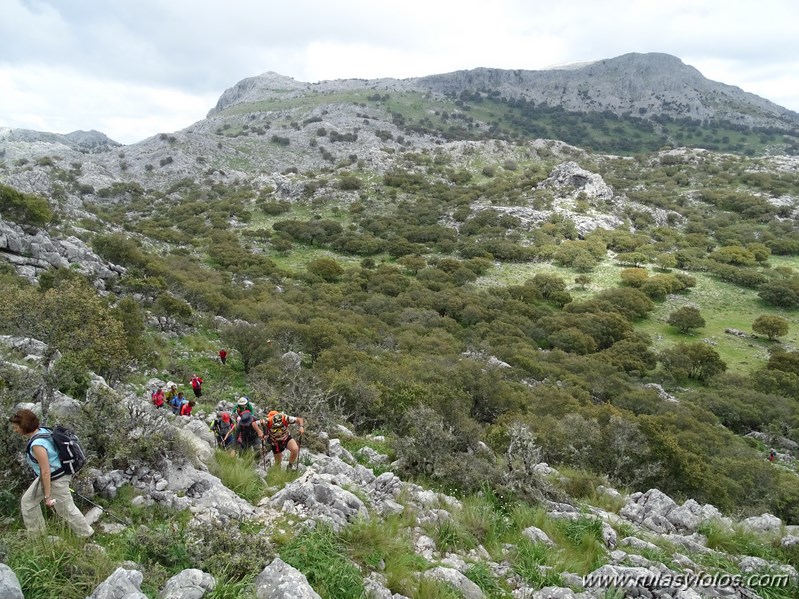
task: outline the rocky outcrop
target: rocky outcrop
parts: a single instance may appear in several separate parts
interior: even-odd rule
[[[41,273],[54,268],[72,268],[94,280],[97,287],[102,290],[112,281],[126,270],[122,267],[111,264],[103,260],[79,239],[73,236],[62,239],[51,237],[46,231],[40,230],[30,234],[16,224],[0,219],[0,256],[13,265],[18,274],[34,282]]]
[[[628,502],[620,512],[621,516],[659,534],[668,534],[679,530],[693,532],[705,521],[718,520],[729,526],[730,521],[723,518],[720,512],[714,507],[710,505],[701,505],[691,499],[687,500],[682,506],[678,506],[670,497],[656,489],[651,489],[645,493],[636,493],[630,496]]]
[[[610,186],[605,183],[601,175],[583,169],[575,162],[570,161],[556,166],[547,179],[538,184],[538,189],[552,189],[563,195],[573,196],[582,193],[586,199],[596,201],[610,201],[614,195]]]

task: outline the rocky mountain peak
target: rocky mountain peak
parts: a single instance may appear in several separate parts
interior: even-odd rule
[[[297,81],[292,78],[272,71],[268,71],[255,77],[246,78],[224,92],[214,108],[208,114],[208,118],[232,105],[266,99],[282,95],[287,92],[300,91],[308,88],[309,84]]]

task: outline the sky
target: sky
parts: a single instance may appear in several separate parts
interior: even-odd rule
[[[609,58],[632,52],[659,52],[671,54],[699,70],[707,78],[740,87],[799,113],[799,4],[794,0],[496,0],[159,0],[0,0],[0,126],[61,133],[95,129],[122,143],[135,143],[155,134],[180,130],[205,117],[225,90],[245,78],[272,71],[307,82],[344,78],[415,77],[480,67],[537,70],[563,64]]]

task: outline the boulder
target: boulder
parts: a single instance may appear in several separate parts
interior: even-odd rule
[[[651,489],[644,493],[631,495],[627,503],[620,511],[621,516],[639,524],[643,523],[646,519],[655,516],[659,516],[653,522],[654,526],[663,527],[662,522],[671,511],[677,507],[677,503],[667,495],[656,489]],[[669,527],[673,529],[673,525],[667,521]]]
[[[24,599],[19,581],[12,569],[4,563],[0,563],[0,596],[4,599]]]
[[[774,534],[778,534],[781,532],[782,522],[778,517],[767,513],[760,516],[751,517],[741,521],[741,526],[753,533],[761,535]]]
[[[328,453],[332,456],[338,458],[347,463],[353,464],[357,462],[350,452],[342,446],[339,439],[330,439],[328,446]]]
[[[534,526],[530,526],[522,531],[522,535],[529,539],[531,541],[535,543],[542,543],[548,546],[554,546],[555,544],[548,536],[543,530]]]
[[[447,583],[454,587],[464,599],[485,599],[485,595],[477,585],[456,569],[443,567],[437,567],[423,572],[423,576]]]
[[[368,446],[364,446],[356,452],[356,455],[365,458],[369,464],[382,465],[387,464],[389,460],[388,456],[380,453]]]
[[[216,580],[209,574],[197,569],[187,569],[177,574],[168,580],[160,594],[160,599],[200,599],[208,592],[214,589],[216,585]]]
[[[659,550],[658,546],[654,544],[636,537],[624,537],[620,542],[620,546],[627,546],[640,551],[643,550],[655,551]]]
[[[614,529],[610,525],[605,522],[602,522],[602,528],[601,532],[603,541],[606,547],[610,549],[614,549],[617,544],[617,535]]]
[[[224,486],[218,478],[206,472],[198,470],[189,464],[180,464],[170,463],[164,474],[164,479],[168,482],[167,490],[163,492],[165,498],[169,497],[169,503],[176,508],[192,507],[195,517],[209,524],[225,525],[231,520],[240,521],[254,515],[255,511],[252,505],[240,497],[236,493]],[[181,493],[185,497],[178,497]],[[156,495],[151,492],[152,497]]]
[[[681,506],[675,508],[668,513],[667,518],[677,529],[695,531],[698,527],[705,519],[705,514],[703,513],[702,506],[692,499],[689,499]]]
[[[780,543],[781,547],[786,548],[795,547],[793,546],[799,545],[799,537],[791,535],[783,537]]]
[[[309,584],[305,575],[283,561],[278,557],[263,569],[254,582],[257,599],[322,599]]]
[[[140,588],[143,578],[142,572],[135,570],[129,570],[119,567],[103,582],[99,585],[87,599],[148,599],[146,595],[141,592]]]
[[[271,506],[280,508],[288,512],[303,516],[326,520],[331,523],[334,529],[338,530],[348,522],[359,517],[368,518],[368,512],[363,502],[351,492],[339,486],[339,478],[326,474],[319,474],[309,469],[299,478],[289,484],[273,496],[269,502]]]

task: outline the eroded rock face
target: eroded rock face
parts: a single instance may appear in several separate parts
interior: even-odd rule
[[[18,274],[34,282],[40,274],[52,268],[73,268],[95,281],[96,286],[102,290],[112,281],[126,271],[123,267],[111,264],[103,260],[79,239],[73,236],[63,239],[53,238],[45,231],[39,230],[34,233],[28,233],[14,223],[0,219],[0,257],[13,264]]]
[[[556,166],[548,178],[537,185],[542,189],[551,189],[568,196],[572,196],[582,193],[588,200],[611,200],[613,196],[612,188],[606,184],[601,175],[588,171],[580,167],[576,162],[570,161]]]

